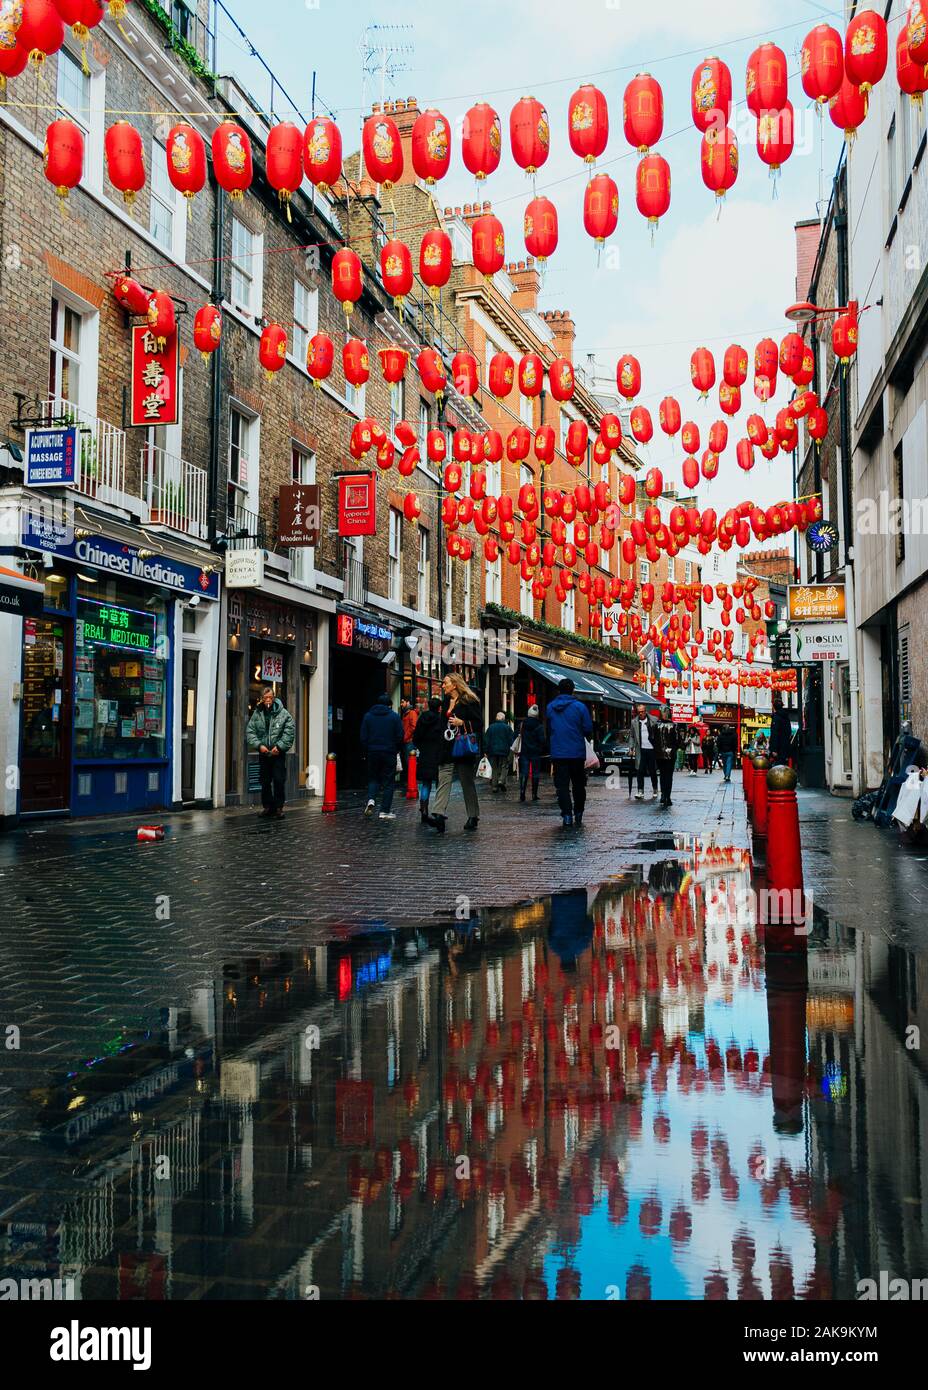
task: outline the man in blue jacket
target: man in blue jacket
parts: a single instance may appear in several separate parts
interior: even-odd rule
[[[559,683],[557,696],[547,708],[550,754],[552,761],[554,782],[564,827],[581,826],[586,801],[586,739],[592,737],[593,727],[588,707],[574,696],[574,683],[568,677]]]
[[[373,815],[378,795],[380,796],[380,821],[391,821],[395,819],[392,809],[398,755],[404,744],[403,721],[393,708],[390,697],[384,692],[362,719],[360,734],[361,746],[367,757],[369,776],[368,799],[364,814],[369,818]]]

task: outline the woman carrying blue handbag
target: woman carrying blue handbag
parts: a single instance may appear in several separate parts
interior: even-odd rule
[[[455,773],[460,783],[468,816],[464,829],[476,830],[479,820],[479,806],[475,778],[480,757],[483,720],[480,701],[458,673],[445,676],[442,684],[445,727],[439,759],[438,787],[428,823],[441,834],[445,832],[448,808]]]

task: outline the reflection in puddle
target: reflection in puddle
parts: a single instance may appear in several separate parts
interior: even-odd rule
[[[917,1017],[916,962],[908,953],[817,919],[807,953],[766,954],[749,904],[750,862],[743,852],[677,840],[673,858],[601,885],[438,927],[379,930],[227,964],[220,978],[166,1008],[158,1022],[131,1020],[64,1070],[17,1094],[23,1137],[6,1145],[15,1163],[0,1184],[0,1276],[71,1278],[78,1298],[409,1298],[777,1299],[850,1297],[877,1259],[900,1276],[924,1269],[925,1221],[914,1159],[924,1086],[904,1030]]]

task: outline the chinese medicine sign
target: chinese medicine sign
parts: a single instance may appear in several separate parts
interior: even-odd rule
[[[168,339],[160,338],[147,327],[137,326],[132,329],[132,354],[130,422],[132,426],[150,426],[178,424],[178,376],[179,366],[177,333]]]
[[[343,537],[376,535],[376,479],[374,474],[357,473],[340,476],[339,481],[339,503],[338,534]]]
[[[790,586],[788,590],[788,616],[790,622],[842,622],[847,618],[844,584],[822,583]]]
[[[318,544],[321,524],[320,489],[316,484],[296,484],[282,487],[279,492],[279,544],[288,548],[312,547]]]
[[[70,485],[76,482],[75,464],[77,453],[77,425],[59,429],[31,429],[26,431],[25,483],[28,487]]]

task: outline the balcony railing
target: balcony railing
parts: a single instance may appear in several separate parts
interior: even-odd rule
[[[45,426],[78,427],[78,469],[77,488],[83,495],[114,505],[125,505],[126,434],[108,422],[87,414],[71,403],[60,398],[48,397],[43,404],[43,414]]]
[[[240,506],[233,507],[230,503],[227,521],[227,540],[229,549],[264,549],[268,546],[265,521],[261,516]]]
[[[146,445],[140,453],[140,489],[142,498],[148,505],[151,524],[165,526],[178,531],[182,531],[201,539],[207,535],[207,475],[206,471],[157,447]]]
[[[368,567],[348,551],[344,557],[343,577],[344,583],[344,597],[346,601],[362,605],[366,602],[369,584],[369,574]]]

